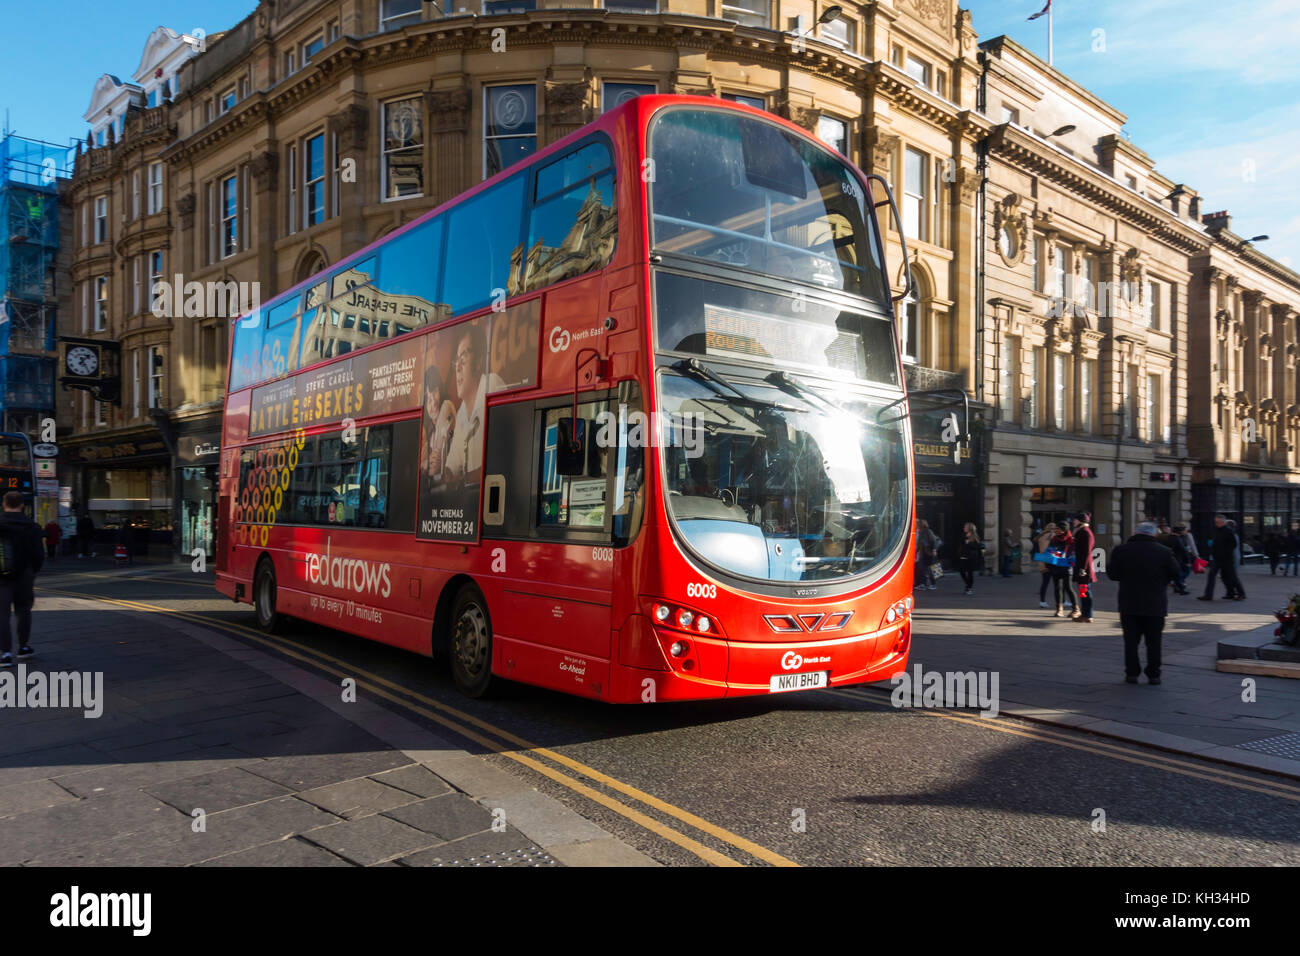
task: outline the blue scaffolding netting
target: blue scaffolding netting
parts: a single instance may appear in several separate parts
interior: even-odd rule
[[[55,361],[51,353],[55,347],[57,264],[59,241],[58,181],[72,177],[75,149],[9,134],[0,137],[0,411],[20,410],[51,411],[54,406]]]

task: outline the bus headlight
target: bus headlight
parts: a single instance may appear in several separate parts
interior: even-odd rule
[[[678,625],[683,628],[689,627],[694,618],[694,614],[690,611],[685,609],[679,609],[676,620]]]
[[[669,606],[661,604],[657,604],[654,608],[654,615],[656,620],[662,622],[667,620],[671,614],[671,610]]]
[[[711,623],[708,617],[701,616],[696,619],[696,629],[702,633],[710,631]]]

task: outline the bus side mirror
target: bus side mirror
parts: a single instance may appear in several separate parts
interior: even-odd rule
[[[584,476],[587,458],[586,441],[586,423],[585,419],[561,418],[558,422],[558,431],[556,453],[556,470],[558,475],[569,476]]]

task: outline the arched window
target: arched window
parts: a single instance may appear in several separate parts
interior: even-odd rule
[[[915,290],[900,303],[899,316],[900,327],[899,333],[902,356],[904,363],[925,364],[922,337],[927,334],[928,301],[931,297],[925,278],[918,270],[914,269]]]
[[[321,271],[325,269],[326,265],[324,258],[318,253],[313,252],[304,258],[299,266],[295,280],[295,284],[302,282]]]

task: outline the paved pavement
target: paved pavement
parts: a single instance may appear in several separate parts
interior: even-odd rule
[[[27,663],[29,671],[103,671],[102,716],[89,718],[82,709],[15,709],[4,715],[5,734],[0,739],[0,865],[474,865],[645,864],[651,861],[578,814],[431,731],[369,701],[344,702],[340,685],[213,631],[157,614],[113,609],[87,599],[40,596],[32,642],[38,655]],[[45,586],[58,586],[58,573],[42,577]],[[117,572],[131,577],[151,570],[146,567]],[[100,565],[59,563],[82,571]]]
[[[1094,625],[1053,618],[1054,608],[1038,607],[1039,574],[977,577],[973,596],[965,595],[958,575],[944,575],[934,591],[916,591],[915,633],[911,664],[938,671],[998,671],[1003,712],[1250,767],[1300,776],[1300,680],[1275,677],[1254,677],[1254,700],[1243,700],[1246,677],[1215,671],[1217,641],[1256,630],[1261,641],[1276,626],[1271,611],[1300,589],[1300,578],[1271,576],[1266,565],[1252,564],[1242,570],[1247,601],[1196,601],[1206,582],[1202,574],[1188,579],[1189,597],[1172,595],[1163,644],[1162,684],[1155,686],[1123,683],[1123,644],[1116,607],[1117,584],[1103,579],[1095,588]]]

